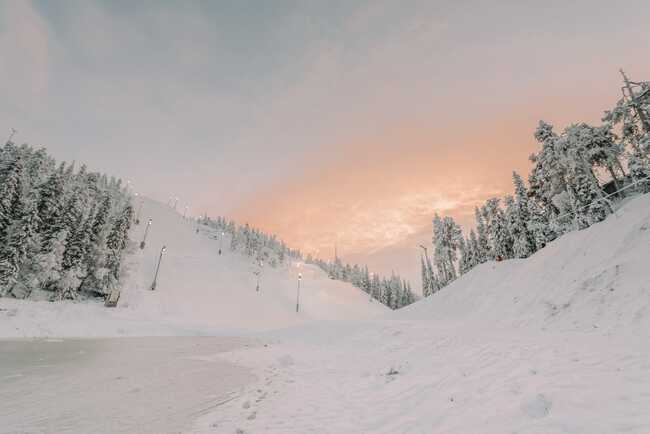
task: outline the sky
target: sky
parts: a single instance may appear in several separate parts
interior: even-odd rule
[[[335,244],[344,260],[370,264],[371,270],[382,273],[399,272],[419,285],[419,244],[431,242],[431,220],[435,213],[453,216],[469,228],[474,207],[489,197],[510,193],[512,170],[528,175],[528,156],[537,149],[532,134],[540,118],[562,128],[571,122],[598,122],[603,111],[613,106],[620,95],[620,67],[636,80],[650,80],[650,1],[629,0],[624,8],[610,1],[306,1],[40,1],[0,0],[0,135],[16,128],[16,141],[45,146],[57,159],[72,160],[131,181],[136,191],[165,202],[172,195],[193,214],[225,215],[275,233],[304,252],[331,259]]]

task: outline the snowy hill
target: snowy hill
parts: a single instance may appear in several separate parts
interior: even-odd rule
[[[435,295],[377,320],[296,327],[269,335],[274,348],[238,350],[229,354],[228,360],[251,367],[263,381],[253,385],[238,399],[201,419],[195,424],[194,433],[260,432],[269,433],[473,433],[598,434],[650,432],[650,323],[650,194],[629,201],[605,221],[582,231],[569,233],[527,259],[482,264]]]
[[[201,226],[198,235],[194,220],[184,218],[166,205],[146,199],[140,215],[141,225],[133,226],[130,234],[133,245],[127,258],[120,302],[116,309],[108,309],[96,302],[72,303],[52,303],[0,299],[0,306],[8,312],[8,321],[3,322],[0,332],[2,336],[89,336],[211,334],[237,330],[257,330],[283,327],[313,320],[362,319],[386,312],[387,308],[376,302],[371,302],[366,294],[349,284],[329,279],[318,267],[297,262],[276,268],[264,267],[260,276],[260,291],[256,292],[257,266],[250,258],[229,251],[229,239],[223,239],[223,254],[219,255],[220,240],[208,227]],[[150,290],[160,250],[164,244],[167,248],[162,259],[155,292]],[[144,251],[138,248],[149,217],[152,221]],[[295,312],[299,272],[302,274],[299,313]]]
[[[588,330],[596,328],[607,330],[638,328],[647,328],[650,323],[650,268],[648,264],[650,257],[650,195],[644,195],[628,202],[606,220],[584,230],[571,232],[554,241],[528,259],[485,263],[472,270],[435,295],[396,313],[395,318],[466,321],[471,320],[497,325],[522,327],[527,326],[537,329],[552,328],[559,330]]]

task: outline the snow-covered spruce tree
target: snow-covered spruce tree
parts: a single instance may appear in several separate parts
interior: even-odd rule
[[[93,223],[96,210],[101,208],[100,199],[105,195],[113,197],[116,202],[126,204],[129,200],[127,192],[118,188],[119,182],[108,184],[105,177],[95,173],[88,173],[86,166],[81,166],[78,172],[74,173],[74,166],[61,163],[57,168],[53,159],[42,149],[36,150],[28,145],[17,146],[8,142],[0,151],[0,172],[6,181],[1,184],[0,200],[4,218],[2,235],[3,239],[0,245],[0,264],[2,279],[0,290],[2,294],[22,298],[30,296],[34,291],[51,291],[53,298],[74,298],[81,289],[80,282],[90,271],[88,258],[91,251],[106,249],[101,245],[95,245],[97,238],[93,236]],[[112,210],[105,207],[102,215],[112,214]]]
[[[457,276],[455,265],[458,258],[458,251],[462,234],[460,228],[454,220],[450,217],[441,218],[437,213],[433,221],[433,242],[435,258],[434,262],[438,272],[440,283],[443,286],[454,280]]]
[[[421,257],[421,273],[422,289],[422,293],[423,297],[427,297],[431,294],[429,276],[429,270],[425,261],[424,254]]]
[[[506,213],[510,230],[513,240],[513,253],[515,258],[525,258],[531,255],[535,250],[535,238],[529,226],[531,222],[531,216],[527,190],[521,177],[515,172],[513,172],[513,181],[515,192],[514,198],[505,200],[507,209]]]
[[[486,223],[488,239],[490,244],[490,251],[493,256],[489,259],[496,259],[500,257],[503,259],[513,258],[513,241],[505,214],[500,205],[500,199],[496,198],[492,198],[487,200],[482,209],[482,214]]]
[[[4,285],[13,296],[23,298],[29,295],[33,289],[35,266],[34,261],[40,250],[40,240],[38,232],[38,216],[34,192],[20,198],[18,215],[6,231],[5,243],[0,248],[0,259],[5,265],[4,269],[6,273],[3,277]]]
[[[470,269],[481,263],[480,256],[479,258],[480,250],[479,243],[475,230],[471,228],[469,236],[466,243],[467,244],[468,258],[468,265],[469,269]]]
[[[6,243],[7,230],[14,220],[19,219],[20,207],[20,199],[23,192],[23,168],[24,168],[22,156],[15,147],[12,146],[3,152],[3,160],[0,166],[0,245]]]
[[[475,207],[475,215],[477,240],[476,259],[477,263],[483,263],[487,261],[494,256],[491,250],[488,237],[488,233],[486,223],[481,212],[478,207]]]
[[[534,198],[529,198],[528,203],[529,219],[527,223],[527,227],[531,233],[534,244],[533,252],[534,252],[542,248],[549,242],[556,238],[557,234],[552,227],[551,222],[553,218],[553,213],[556,208],[544,207],[539,201]]]
[[[107,238],[106,245],[107,249],[106,262],[106,267],[108,271],[104,277],[104,282],[102,286],[108,290],[112,289],[119,281],[122,257],[122,254],[127,245],[128,237],[128,231],[130,227],[133,211],[132,206],[129,204],[124,207],[120,213],[115,219]]]
[[[471,269],[471,265],[470,252],[468,246],[467,239],[461,236],[459,240],[459,257],[460,257],[458,266],[459,276],[464,274]]]

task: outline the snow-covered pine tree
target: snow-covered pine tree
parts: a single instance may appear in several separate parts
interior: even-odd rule
[[[429,276],[429,270],[425,261],[424,255],[421,255],[421,271],[422,289],[422,293],[423,297],[428,297],[431,293],[431,286]]]
[[[483,263],[489,260],[493,255],[490,247],[487,228],[486,223],[481,212],[478,207],[475,207],[475,215],[477,240],[476,259],[477,263]]]
[[[515,192],[514,198],[508,196],[506,200],[506,214],[513,242],[513,254],[515,258],[525,258],[531,255],[535,250],[535,240],[531,230],[528,228],[531,221],[530,211],[528,201],[528,193],[522,178],[515,172],[513,172],[513,181]]]
[[[505,259],[513,257],[513,241],[505,214],[500,205],[500,199],[496,198],[492,198],[487,200],[482,210],[483,217],[486,221],[487,233],[490,244],[490,250],[494,256],[490,259],[500,258]]]
[[[23,193],[23,171],[24,167],[22,155],[13,146],[3,152],[3,160],[0,166],[0,245],[6,244],[7,231],[14,220],[19,219],[20,207],[20,199]]]
[[[469,269],[473,268],[481,263],[479,255],[480,249],[478,240],[474,229],[471,229],[467,242]]]
[[[459,276],[464,274],[471,269],[471,264],[470,253],[467,245],[467,241],[462,235],[459,240],[459,265],[458,263]]]
[[[108,250],[106,263],[106,267],[110,271],[106,278],[111,280],[106,283],[105,287],[109,288],[119,280],[122,253],[126,247],[128,239],[128,232],[133,211],[132,207],[129,203],[116,218],[107,239],[106,245]]]
[[[20,198],[19,209],[19,218],[13,221],[7,230],[5,244],[0,247],[0,260],[5,264],[2,268],[6,274],[1,277],[4,286],[14,297],[23,298],[29,295],[33,289],[30,285],[31,279],[26,275],[32,271],[32,262],[40,250],[40,242],[38,232],[38,215],[34,190],[27,195]]]

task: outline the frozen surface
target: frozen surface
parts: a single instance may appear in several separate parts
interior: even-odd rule
[[[158,434],[179,432],[200,414],[211,410],[237,396],[242,386],[254,379],[249,370],[223,361],[218,357],[220,352],[255,344],[252,340],[215,337],[152,337],[146,338],[0,340],[0,433],[147,433]]]

